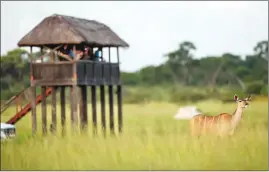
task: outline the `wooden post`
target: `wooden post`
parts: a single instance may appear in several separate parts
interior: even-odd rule
[[[73,60],[77,60],[76,50],[76,46],[74,44],[73,46]]]
[[[76,87],[77,81],[77,75],[76,68],[76,64],[73,60],[73,84],[71,88],[71,95],[70,93],[71,97],[70,96],[71,100],[71,117],[73,128],[74,126],[77,131],[78,123],[78,115],[77,111],[78,99],[77,85]],[[76,47],[77,46],[73,45],[73,53],[76,54]],[[75,59],[76,55],[74,58]]]
[[[32,134],[34,135],[36,134],[37,126],[36,111],[36,88],[35,86],[31,86],[32,91],[31,96],[31,102],[32,102],[31,104],[32,108],[31,106],[32,114]]]
[[[109,50],[108,53],[109,59],[109,63],[111,63],[111,50],[109,46],[108,49]]]
[[[104,85],[101,85],[100,88],[100,93],[101,109],[101,120],[103,132],[104,136],[106,136],[106,123],[105,108],[105,89]]]
[[[117,46],[117,62],[120,63],[119,58],[119,48]]]
[[[32,52],[32,45],[30,48],[30,81],[32,81],[33,77],[33,72],[32,65],[33,61]]]
[[[114,106],[113,99],[113,85],[109,85],[109,104],[110,120],[110,130],[111,134],[115,135],[113,134],[115,134],[114,127],[114,111],[113,107],[114,109],[113,104]]]
[[[60,89],[61,89],[60,92],[61,110],[61,118],[62,132],[63,137],[65,134],[65,124],[66,118],[65,103],[65,88],[66,88],[65,86],[61,86]]]
[[[111,60],[111,55],[110,46],[108,50],[110,51],[108,51],[109,55],[108,53],[109,59],[109,76],[110,74],[109,80],[109,82],[112,86],[113,83],[112,82],[112,73]]]
[[[41,45],[40,49],[41,55],[41,60],[42,64],[44,60],[43,57],[44,59],[43,54],[43,47]]]
[[[103,52],[103,47],[101,47],[101,61],[104,61]],[[98,49],[99,49],[99,48],[98,47]]]
[[[52,108],[52,133],[55,133],[57,125],[56,120],[57,120],[56,117],[56,87],[52,87],[52,100],[51,104]]]
[[[113,90],[112,75],[111,60],[111,50],[109,46],[109,68],[110,82],[109,80],[110,84],[108,87],[109,93],[109,112],[110,116],[109,114],[110,119],[109,117],[110,123],[110,132],[113,136],[115,134],[114,127],[114,115],[113,104],[114,106],[113,99]]]
[[[32,134],[34,135],[36,134],[37,126],[36,111],[36,86],[34,85],[32,85],[33,75],[32,65],[33,61],[32,54],[32,45],[30,48],[30,74],[31,90],[31,102],[32,118]]]
[[[118,121],[119,133],[123,132],[122,131],[123,124],[122,117],[123,119],[122,114],[122,90],[121,85],[118,85],[117,87],[117,91],[118,107]]]
[[[87,110],[87,86],[81,86],[80,89],[80,117],[81,129],[84,130],[86,129],[88,123]]]
[[[47,116],[46,101],[46,87],[44,86],[41,87],[42,93],[42,131],[43,135],[46,135],[47,133],[47,120],[46,116],[47,118],[46,114]]]
[[[123,126],[122,107],[122,89],[121,85],[117,85],[117,95],[118,103],[117,101],[118,105],[118,125],[119,133],[123,132],[122,131]],[[119,54],[119,49],[117,46],[117,61],[120,67]]]
[[[78,92],[77,86],[74,86],[72,87],[73,91],[72,90],[74,100],[73,103],[74,103],[73,106],[74,123],[76,131],[78,128],[78,94],[77,96]]]
[[[74,84],[72,87],[71,85],[70,92],[70,100],[71,116],[71,122],[72,128],[74,131],[77,130],[78,119],[76,118],[78,118],[77,115],[77,88]]]
[[[74,101],[72,90],[73,92],[72,85],[70,88],[70,98],[69,96],[70,100],[70,110],[71,124],[72,130],[74,130],[74,114],[73,109],[74,111],[73,106],[73,101]]]
[[[91,97],[92,109],[92,113],[93,129],[93,134],[96,135],[97,133],[97,115],[96,111],[97,113],[96,108],[96,87],[97,86],[93,85],[91,87]]]

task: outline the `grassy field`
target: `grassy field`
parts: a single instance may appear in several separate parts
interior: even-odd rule
[[[71,138],[71,132],[64,138],[60,137],[60,127],[58,118],[58,132],[56,136],[39,137],[31,138],[31,119],[30,113],[16,125],[18,135],[16,139],[1,143],[1,170],[268,170],[268,101],[253,101],[244,113],[243,119],[234,136],[230,138],[215,138],[203,137],[199,139],[194,138],[189,135],[188,121],[177,121],[173,117],[180,105],[164,103],[152,103],[136,105],[124,105],[124,133],[120,136],[103,138],[99,128],[99,137],[92,137],[91,115],[89,115],[89,130],[87,135],[73,135]],[[233,112],[236,104],[224,104],[214,101],[203,101],[196,104],[201,110],[211,115],[217,114],[221,112]],[[11,108],[6,114],[3,114],[2,121],[6,121],[16,110]],[[41,135],[41,118],[40,108],[38,105],[38,131]],[[67,117],[68,129],[70,129],[70,116],[68,112]],[[49,119],[51,110],[48,106]],[[58,117],[61,111],[57,111]],[[90,105],[89,106],[89,112],[91,112]]]

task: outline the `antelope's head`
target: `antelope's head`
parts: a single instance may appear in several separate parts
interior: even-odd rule
[[[243,99],[239,99],[239,98],[235,93],[234,98],[234,99],[237,103],[237,107],[240,108],[246,108],[248,106],[251,99],[251,95],[250,94],[247,98]]]

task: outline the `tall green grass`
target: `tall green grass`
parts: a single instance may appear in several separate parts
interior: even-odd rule
[[[124,126],[122,136],[109,137],[109,131],[107,128],[107,138],[102,137],[100,122],[98,130],[98,137],[93,137],[92,133],[91,112],[89,103],[89,128],[86,134],[71,135],[71,131],[67,131],[67,136],[63,138],[61,134],[60,118],[58,118],[58,132],[55,137],[50,134],[46,137],[41,137],[41,118],[40,107],[38,107],[38,135],[34,139],[31,135],[31,116],[29,114],[16,125],[18,134],[16,140],[11,140],[1,143],[1,170],[264,170],[268,169],[268,102],[263,102],[253,101],[245,111],[243,118],[234,136],[227,138],[202,137],[198,139],[189,136],[188,120],[175,120],[173,117],[177,110],[182,104],[159,103],[129,104],[124,104]],[[223,104],[217,101],[205,101],[194,103],[198,108],[210,115],[215,115],[221,112],[233,112],[236,105],[231,103]],[[9,109],[2,117],[2,121],[8,119],[15,111],[15,109]],[[69,110],[67,110],[67,129],[70,130],[70,117]],[[51,107],[48,107],[48,122],[50,118]],[[58,105],[57,110],[57,115],[60,116],[60,108]],[[100,120],[100,114],[98,114],[98,123]],[[109,121],[107,117],[107,125]]]

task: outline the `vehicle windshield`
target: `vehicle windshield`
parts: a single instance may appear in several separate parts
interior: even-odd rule
[[[14,128],[10,128],[6,129],[1,129],[1,134],[2,132],[7,135],[12,135],[16,133],[14,132],[16,132]]]

